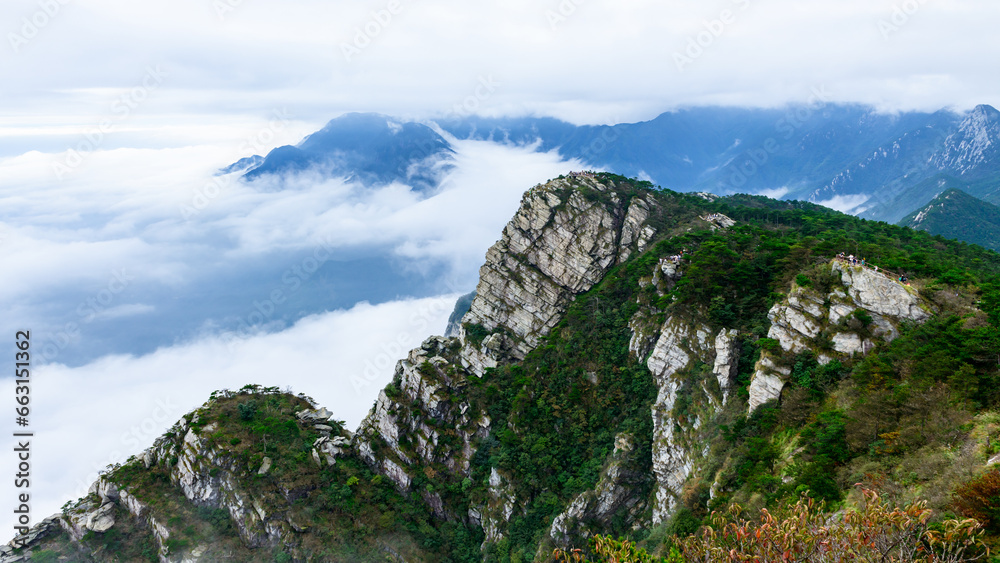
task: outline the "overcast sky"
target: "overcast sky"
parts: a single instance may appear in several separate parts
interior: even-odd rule
[[[22,136],[21,147],[32,147],[42,135],[75,134],[113,113],[109,108],[120,96],[141,85],[149,68],[162,70],[162,82],[119,123],[119,136],[131,133],[135,143],[158,146],[188,144],[195,140],[241,138],[238,131],[284,107],[294,119],[317,125],[345,111],[377,111],[406,117],[443,114],[475,94],[481,78],[490,78],[497,87],[477,105],[481,113],[554,115],[577,123],[635,121],[687,104],[772,105],[808,100],[814,88],[824,87],[833,101],[859,101],[887,109],[934,109],[1000,102],[999,76],[988,68],[998,50],[994,25],[1000,15],[1000,4],[986,0],[839,0],[832,2],[794,0],[624,1],[573,0],[481,2],[449,0],[342,1],[194,0],[7,0],[0,5],[0,77],[4,136]]]
[[[301,181],[281,192],[228,183],[194,219],[179,212],[209,185],[218,166],[298,140],[345,111],[371,111],[418,119],[459,114],[555,116],[578,124],[647,120],[666,110],[695,105],[778,106],[812,99],[870,104],[884,111],[966,109],[982,102],[1000,106],[1000,77],[991,66],[998,55],[1000,3],[984,0],[718,0],[714,1],[580,0],[477,2],[450,0],[142,0],[4,0],[0,5],[0,255],[5,265],[0,284],[0,325],[34,326],[39,343],[59,338],[52,320],[86,318],[83,335],[96,333],[100,323],[155,314],[176,305],[170,294],[197,295],[245,275],[247,311],[284,271],[330,236],[345,254],[376,253],[402,272],[442,269],[459,282],[434,296],[402,292],[372,304],[343,303],[309,310],[285,324],[246,337],[236,353],[225,343],[225,334],[207,312],[196,330],[179,333],[150,353],[108,355],[80,365],[65,365],[58,356],[37,373],[35,521],[53,512],[103,465],[139,450],[214,389],[251,382],[294,385],[356,425],[393,369],[384,348],[404,334],[409,345],[441,330],[456,293],[470,289],[486,248],[496,239],[526,188],[579,165],[553,155],[475,142],[456,143],[458,165],[435,196],[422,200],[400,184],[368,192],[342,183]],[[135,280],[97,315],[80,315],[77,303],[103,293],[124,267]],[[375,358],[381,365],[359,386],[357,378]],[[0,488],[0,509],[11,504],[15,490]],[[0,536],[10,531],[8,509],[0,511]],[[3,454],[0,471],[12,475],[12,456]],[[276,381],[276,366],[295,375]],[[2,396],[14,396],[7,379]]]

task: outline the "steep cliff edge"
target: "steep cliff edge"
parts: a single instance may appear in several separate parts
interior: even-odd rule
[[[398,361],[394,376],[354,434],[310,399],[256,386],[216,393],[140,455],[106,473],[87,495],[32,529],[22,548],[0,547],[0,561],[21,561],[29,554],[81,561],[138,560],[179,561],[331,561],[548,560],[554,548],[581,546],[595,533],[631,537],[656,551],[670,534],[689,534],[713,511],[733,503],[778,509],[802,496],[851,503],[850,485],[874,475],[904,496],[940,491],[929,499],[934,510],[952,510],[951,490],[981,472],[998,447],[988,437],[1000,429],[1000,416],[989,411],[998,403],[1000,295],[987,282],[1000,272],[1000,258],[964,245],[950,245],[911,231],[866,222],[808,205],[739,196],[714,200],[662,191],[616,176],[598,174],[566,177],[532,188],[486,259],[474,298],[451,337],[431,337]],[[890,266],[911,271],[912,286],[832,258],[848,244],[859,242]]]
[[[610,268],[625,261],[635,252],[643,252],[658,230],[648,222],[656,204],[655,199],[646,194],[629,195],[626,190],[616,190],[613,179],[604,184],[594,178],[580,176],[569,179],[558,180],[530,189],[524,196],[519,210],[505,228],[502,237],[487,253],[471,308],[461,321],[468,328],[459,335],[463,342],[462,364],[473,373],[481,375],[484,369],[503,363],[523,359],[558,322],[575,295],[585,292],[601,280]],[[469,334],[471,324],[476,334]]]
[[[486,437],[490,430],[491,419],[463,400],[467,377],[481,376],[485,369],[523,359],[561,319],[575,296],[593,287],[611,267],[644,250],[657,230],[647,222],[656,201],[646,194],[630,193],[631,188],[617,189],[612,179],[605,184],[584,176],[554,181],[528,189],[516,214],[503,231],[501,239],[489,249],[469,311],[464,315],[457,339],[431,338],[398,365],[392,385],[381,392],[374,409],[358,429],[358,447],[362,456],[405,490],[411,485],[410,467],[417,461],[430,464],[446,460],[447,470],[468,478],[473,440]],[[440,444],[440,432],[426,423],[431,420],[457,434],[461,445]],[[409,452],[399,443],[402,435],[415,442]]]

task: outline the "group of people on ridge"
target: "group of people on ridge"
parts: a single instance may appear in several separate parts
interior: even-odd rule
[[[856,257],[852,254],[846,255],[843,251],[837,255],[838,259],[845,261],[854,266],[868,267],[877,272],[881,271],[877,265],[873,265],[869,263],[863,258]],[[907,285],[909,285],[908,277],[904,274],[899,276],[898,281]],[[882,270],[883,275],[887,273]]]

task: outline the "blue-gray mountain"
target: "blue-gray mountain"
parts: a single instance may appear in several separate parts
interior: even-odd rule
[[[539,150],[558,150],[559,154],[622,174],[646,177],[661,186],[679,191],[706,191],[722,195],[741,192],[774,194],[825,204],[866,217],[896,222],[940,193],[937,183],[926,181],[943,174],[956,178],[973,195],[1000,204],[1000,166],[997,159],[1000,136],[997,110],[984,104],[967,113],[952,112],[884,114],[865,106],[827,104],[776,109],[757,109],[702,107],[665,113],[648,122],[575,127],[550,119],[471,119],[442,122],[442,127],[455,135],[525,144],[541,138]]]
[[[562,157],[621,174],[646,178],[664,187],[679,191],[705,191],[719,194],[760,193],[816,202],[868,218],[896,222],[927,203],[941,191],[937,186],[940,177],[952,178],[973,196],[1000,204],[1000,166],[997,155],[1000,144],[1000,112],[985,104],[963,114],[950,111],[885,114],[863,105],[820,104],[771,109],[700,107],[665,113],[650,121],[604,126],[577,126],[552,118],[497,118],[467,117],[438,120],[435,124],[454,137],[521,145],[536,143],[537,151],[557,151]],[[328,174],[379,184],[403,180],[422,190],[436,185],[450,161],[451,145],[428,124],[398,122],[389,117],[370,114],[349,114],[336,119],[297,146],[274,149],[261,164],[247,172],[248,178],[318,167]]]
[[[396,181],[406,183],[419,190],[435,187],[444,173],[450,169],[453,151],[446,140],[426,125],[410,122],[403,123],[382,115],[352,113],[333,119],[321,130],[308,136],[295,146],[282,146],[273,150],[255,166],[251,166],[245,173],[245,179],[252,180],[268,175],[280,176],[311,170],[328,177],[341,177],[370,186],[386,185]],[[223,170],[238,167],[239,162]]]
[[[940,178],[939,186],[946,189],[927,205],[903,219],[899,224],[949,238],[973,243],[995,251],[1000,251],[1000,208],[971,196],[954,186],[962,184]]]

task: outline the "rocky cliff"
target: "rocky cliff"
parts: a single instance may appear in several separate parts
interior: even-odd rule
[[[463,317],[462,322],[488,334],[484,337],[471,337],[467,330],[460,335],[463,343],[462,364],[473,373],[481,375],[484,369],[506,362],[523,359],[558,322],[575,295],[585,292],[601,280],[610,268],[627,260],[633,253],[645,250],[657,230],[648,221],[656,204],[654,198],[644,195],[627,198],[614,189],[614,182],[605,185],[590,177],[580,176],[569,180],[558,180],[529,190],[523,197],[520,209],[504,229],[502,238],[487,253],[470,311]]]
[[[0,551],[0,561],[21,561],[31,553],[82,561],[129,560],[189,561],[546,560],[555,548],[579,546],[591,535],[605,533],[651,539],[685,531],[711,508],[736,500],[763,505],[807,493],[834,500],[853,475],[850,461],[930,438],[914,438],[900,406],[896,426],[882,422],[873,430],[845,418],[873,404],[851,385],[876,367],[884,385],[898,344],[925,322],[937,328],[944,313],[966,317],[962,330],[975,330],[986,322],[966,290],[933,285],[927,294],[881,273],[833,259],[819,238],[754,219],[761,208],[801,221],[802,208],[763,200],[710,199],[645,189],[640,183],[611,175],[574,175],[531,188],[487,257],[468,309],[445,337],[431,337],[398,361],[394,376],[355,433],[310,399],[254,386],[218,392],[204,405],[188,414],[146,451],[101,477],[88,494]],[[972,464],[990,453],[955,437]],[[961,373],[987,373],[990,363],[970,358]],[[842,218],[814,209],[811,222]],[[969,425],[961,413],[939,418]]]
[[[920,298],[916,290],[884,273],[859,265],[851,265],[842,260],[834,260],[829,267],[839,280],[826,293],[795,284],[787,299],[771,308],[768,314],[771,324],[767,337],[778,341],[779,347],[762,353],[749,388],[749,409],[751,413],[763,404],[779,398],[791,370],[780,362],[780,356],[819,349],[819,363],[825,364],[838,357],[864,354],[873,349],[877,342],[890,342],[898,336],[900,323],[924,321],[931,316],[934,307]]]

